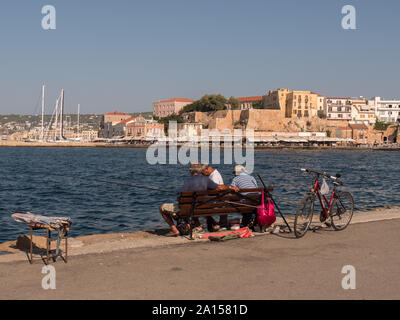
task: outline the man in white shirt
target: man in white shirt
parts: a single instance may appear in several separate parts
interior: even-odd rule
[[[213,168],[207,164],[203,164],[203,166],[202,175],[207,176],[215,183],[219,185],[224,185],[223,179],[221,175],[217,169]],[[225,229],[227,225],[227,215],[221,215],[220,218],[219,223],[218,225],[212,217],[207,217],[207,227],[209,232],[217,231],[221,229],[221,226],[224,230]]]
[[[202,175],[207,176],[215,183],[219,185],[224,185],[223,179],[221,175],[217,169],[211,167],[211,166],[204,164],[204,168],[202,171]]]

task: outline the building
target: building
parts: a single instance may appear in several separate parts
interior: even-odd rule
[[[93,141],[97,139],[98,137],[98,132],[94,130],[83,130],[80,135],[82,140],[85,141]]]
[[[328,120],[351,120],[352,116],[352,99],[350,98],[338,97],[327,97],[325,100],[325,110],[327,117]]]
[[[258,103],[262,104],[263,97],[261,96],[253,96],[249,97],[241,97],[237,99],[240,101],[240,109],[243,110],[251,109],[253,108],[253,104]]]
[[[317,94],[317,115],[321,118],[326,118],[325,107],[325,97],[323,95]]]
[[[361,98],[357,98],[359,99],[352,99],[351,120],[353,123],[360,124],[372,125],[375,124],[376,120],[375,106],[374,101],[368,101],[368,100]]]
[[[167,117],[168,116],[174,114],[178,114],[185,106],[194,102],[194,100],[183,98],[174,98],[172,99],[164,100],[156,102],[153,104],[153,115],[159,118]]]
[[[281,110],[285,117],[288,118],[296,117],[297,118],[304,118],[314,117],[318,115],[318,108],[321,107],[321,103],[323,103],[323,96],[313,92],[309,91],[291,90],[287,88],[281,88],[283,89],[271,90],[269,91],[268,95],[263,96],[263,107],[266,109]]]
[[[380,97],[374,97],[373,100],[375,105],[375,109],[376,115],[377,120],[387,123],[392,123],[399,122],[400,120],[400,100],[385,100]]]
[[[129,114],[119,112],[116,110],[113,112],[104,114],[104,123],[112,123],[113,125],[117,123],[127,119],[131,117],[131,115]]]
[[[146,120],[142,118],[132,120],[126,123],[126,137],[141,139],[153,139],[158,138],[164,136],[164,124],[159,123],[153,120]]]
[[[200,123],[178,123],[177,125],[178,135],[182,137],[192,138],[193,137],[201,136],[202,128],[203,130],[203,125]]]
[[[287,112],[286,105],[287,96],[290,92],[290,90],[286,88],[282,88],[282,89],[273,90],[269,90],[268,95],[264,95],[262,98],[262,102],[264,109],[279,110],[281,110],[285,117],[291,117],[291,113]]]
[[[295,90],[297,91],[291,91],[287,96],[286,106],[286,110],[287,118],[290,113],[292,117],[303,118],[307,118],[316,117],[318,113],[318,94],[310,91],[301,91]]]
[[[101,135],[103,138],[110,139],[116,137],[123,137],[127,135],[126,127],[128,122],[135,121],[146,121],[143,117],[139,116],[140,117],[131,117],[130,115],[130,117],[116,123],[108,122],[104,123],[103,129],[102,130]],[[100,132],[99,135],[100,137]]]

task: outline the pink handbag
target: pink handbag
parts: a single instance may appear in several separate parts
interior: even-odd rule
[[[257,220],[259,225],[261,226],[272,225],[276,220],[276,216],[275,212],[274,205],[268,198],[267,203],[268,204],[265,204],[264,199],[264,189],[262,192],[262,198],[261,205],[257,207]]]

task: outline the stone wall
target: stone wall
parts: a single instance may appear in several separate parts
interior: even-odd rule
[[[317,117],[309,118],[286,118],[284,112],[280,110],[264,109],[250,109],[248,110],[223,110],[209,113],[195,112],[185,114],[184,118],[188,122],[202,123],[204,128],[223,130],[227,129],[232,130],[236,128],[248,129],[252,129],[256,131],[275,131],[290,132],[313,131],[313,132],[330,130],[334,134],[336,128],[340,126],[348,126],[347,121],[321,119]]]

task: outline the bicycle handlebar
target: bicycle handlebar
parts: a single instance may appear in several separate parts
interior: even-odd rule
[[[321,175],[325,177],[333,180],[336,180],[340,177],[331,176],[328,174],[324,172],[321,173],[321,172],[316,171],[308,169],[302,168],[301,167],[301,171],[309,173],[313,173],[319,175]]]

